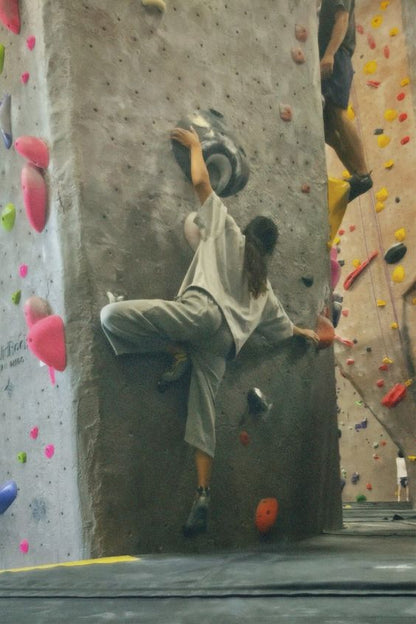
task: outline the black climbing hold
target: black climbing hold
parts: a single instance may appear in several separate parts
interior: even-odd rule
[[[395,202],[398,203],[400,203],[401,199],[400,201],[400,197],[396,196],[395,198]]]
[[[342,267],[345,265],[345,260],[338,260],[339,265]]]
[[[211,184],[214,190],[219,196],[224,197],[236,194],[246,185],[249,175],[249,168],[245,152],[227,127],[222,114],[214,109],[206,111],[198,111],[179,121],[176,126],[188,129],[191,125],[198,134],[201,142],[204,157],[210,176]],[[172,148],[176,160],[188,179],[191,179],[189,150],[176,141],[172,141]]]
[[[314,280],[313,276],[304,276],[300,279],[302,279],[302,281],[306,287],[311,287],[313,284]]]
[[[372,350],[373,349],[369,346],[367,346],[366,349],[367,352],[371,352]]]
[[[380,128],[376,128],[374,131],[374,135],[379,135],[384,134],[384,129]]]
[[[338,302],[339,301],[335,301],[333,302],[332,313],[332,323],[334,327],[335,328],[336,328],[339,322],[342,310],[342,303]]]
[[[393,245],[385,252],[384,257],[385,261],[389,264],[393,264],[401,260],[407,252],[407,248],[405,244],[400,242]]]

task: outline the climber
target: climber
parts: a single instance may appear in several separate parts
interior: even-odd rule
[[[255,217],[242,232],[220,199],[212,189],[199,138],[194,129],[188,130],[176,128],[170,137],[190,150],[192,183],[201,204],[195,220],[200,232],[201,240],[175,300],[138,300],[115,302],[104,307],[101,313],[102,327],[116,354],[167,351],[172,355],[172,366],[165,376],[165,380],[174,381],[180,377],[190,368],[191,372],[185,440],[194,448],[197,477],[197,488],[191,511],[184,527],[184,536],[191,536],[206,530],[208,509],[210,498],[210,480],[215,448],[215,398],[225,372],[226,361],[237,356],[241,348],[257,327],[274,344],[295,334],[318,344],[319,338],[313,330],[299,328],[293,325],[272,290],[267,277],[267,261],[275,246],[277,238],[277,227],[271,219],[261,216]]]
[[[374,185],[366,163],[363,146],[359,135],[354,125],[347,115],[351,85],[354,72],[352,64],[352,56],[356,46],[354,12],[355,0],[322,0],[319,16],[318,40],[319,44],[322,95],[324,99],[324,127],[326,143],[332,147],[343,164],[351,175],[348,181],[350,185],[349,202],[367,191]]]

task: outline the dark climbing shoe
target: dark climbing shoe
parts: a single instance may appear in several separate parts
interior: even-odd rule
[[[158,382],[158,388],[160,392],[164,392],[170,384],[174,383],[184,376],[189,369],[191,364],[190,358],[186,352],[178,352],[173,355],[172,363],[170,367],[163,373]]]
[[[357,174],[354,174],[347,180],[350,185],[350,191],[348,201],[349,203],[359,196],[365,193],[372,188],[373,182],[370,174],[368,174],[361,176]]]
[[[209,488],[205,488],[199,487],[189,515],[187,520],[183,528],[183,533],[185,537],[192,537],[202,533],[206,532],[208,519],[208,510],[210,499],[210,492]]]

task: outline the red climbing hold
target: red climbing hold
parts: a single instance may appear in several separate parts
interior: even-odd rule
[[[374,37],[369,33],[367,36],[367,41],[370,48],[371,49],[375,49],[376,45],[376,43]]]
[[[350,225],[349,227],[349,231],[351,232],[355,231],[356,227],[355,225]]]
[[[383,405],[390,408],[395,406],[406,396],[407,388],[405,384],[401,383],[396,383],[383,398],[381,402]]]
[[[277,518],[279,507],[278,502],[276,498],[267,498],[260,500],[256,510],[255,521],[255,525],[258,530],[262,535],[268,533],[275,523]]]
[[[28,347],[36,357],[49,366],[51,366],[60,372],[66,369],[66,354],[64,324],[62,318],[57,315],[50,315],[36,322],[30,329],[27,338]]]
[[[21,81],[23,84],[27,84],[28,81],[30,76],[29,72],[23,72],[21,76]]]
[[[367,82],[367,86],[374,88],[378,88],[382,82],[373,80],[368,80]]]
[[[383,53],[385,58],[388,59],[390,56],[390,50],[388,45],[385,45],[383,49]]]
[[[362,272],[378,254],[378,250],[374,250],[368,257],[365,261],[364,261],[355,269],[348,275],[344,282],[344,289],[347,290],[349,289],[357,278]]]
[[[399,120],[399,122],[404,122],[408,117],[407,113],[401,113],[398,118]]]
[[[366,489],[370,491],[372,490],[372,485],[371,483],[367,483],[366,485]]]
[[[345,230],[344,229],[340,229],[338,232],[339,235],[341,236],[345,234]]]
[[[346,364],[349,365],[349,366],[354,364],[355,362],[356,361],[352,358],[348,358],[346,361]]]
[[[379,370],[383,371],[387,371],[389,368],[387,364],[384,363],[379,366]]]
[[[44,169],[48,167],[49,161],[49,151],[47,145],[43,140],[33,136],[22,136],[15,140],[14,146],[17,152],[36,166]]]
[[[9,30],[15,34],[20,34],[20,22],[19,7],[18,0],[0,0],[0,20]]]
[[[247,431],[241,431],[240,436],[239,435],[240,442],[243,446],[247,446],[250,442],[250,437]]]
[[[383,379],[379,379],[376,381],[376,385],[379,387],[383,387],[385,383]]]
[[[397,100],[400,101],[405,100],[403,99],[407,96],[406,95],[404,92],[400,92],[397,96]]]
[[[45,181],[42,175],[38,169],[30,164],[26,164],[22,170],[21,177],[21,183],[23,194],[23,199],[28,219],[32,227],[38,232],[42,232],[46,224],[47,208],[47,190]]]
[[[410,140],[410,137],[408,136],[406,136],[402,138],[400,142],[403,145],[407,144]]]

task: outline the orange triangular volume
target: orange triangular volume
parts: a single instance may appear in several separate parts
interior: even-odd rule
[[[19,34],[20,32],[19,0],[0,0],[0,21],[11,31],[15,34]]]
[[[32,227],[38,232],[42,232],[45,226],[47,213],[47,189],[45,181],[40,171],[30,164],[26,164],[22,170],[21,177],[21,183],[23,195],[23,201],[28,219]]]

